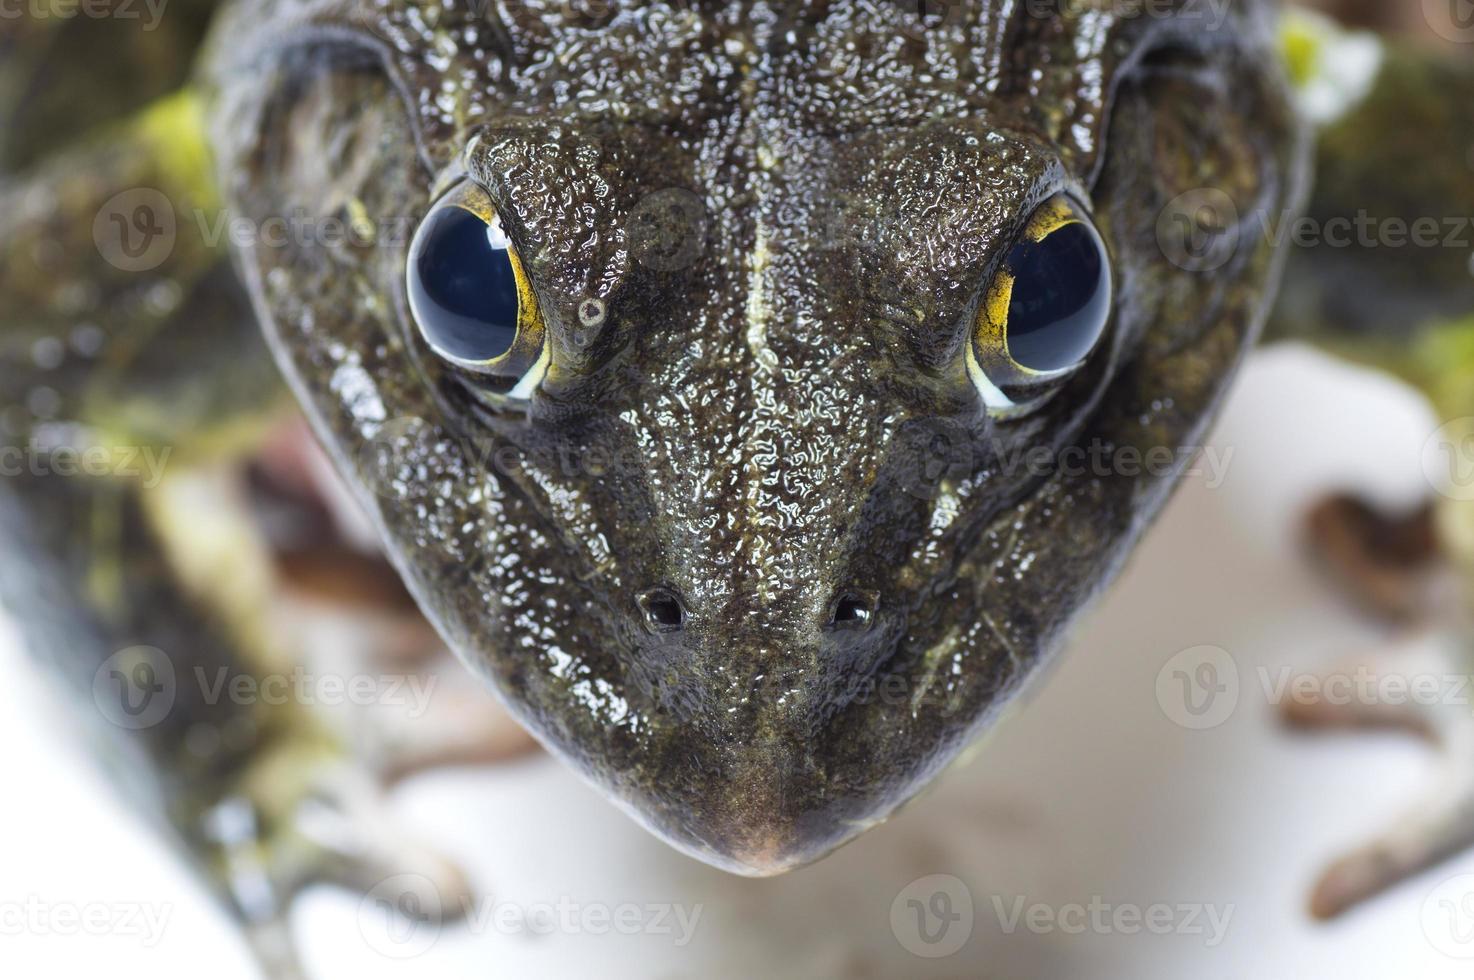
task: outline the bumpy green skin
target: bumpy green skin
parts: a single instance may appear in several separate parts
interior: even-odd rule
[[[615,3],[603,17],[575,16],[564,3],[492,3],[484,16],[394,0],[386,4],[253,2],[231,8],[208,60],[213,142],[227,203],[244,217],[370,218],[388,233],[373,246],[300,242],[243,249],[238,261],[282,367],[313,421],[382,527],[393,561],[442,633],[543,741],[675,845],[733,871],[768,874],[815,859],[887,815],[918,790],[989,722],[1116,571],[1172,486],[1160,476],[1029,471],[1013,455],[1030,446],[1182,447],[1197,440],[1261,319],[1275,261],[1267,244],[1242,249],[1227,266],[1198,274],[1172,265],[1157,242],[1156,218],[1179,194],[1209,185],[1229,191],[1245,212],[1295,205],[1299,138],[1283,97],[1265,9],[1244,2],[1215,30],[1188,16],[1120,18],[1069,3],[1065,14],[1038,17],[1038,5],[950,4],[940,23],[922,24],[913,3]],[[449,179],[462,169],[488,187],[530,268],[551,336],[551,367],[526,416],[485,414],[417,339],[403,300],[405,236]],[[1037,203],[1063,189],[1089,201],[1114,257],[1118,296],[1108,344],[1045,410],[1018,422],[992,422],[964,372],[963,349],[987,277]],[[675,188],[701,205],[686,261],[649,260],[636,236],[650,195]],[[656,584],[679,590],[690,613],[685,631],[657,636],[645,630],[635,596]],[[861,633],[824,630],[831,601],[847,589],[879,596],[873,628]],[[594,329],[577,312],[593,298],[608,312]]]

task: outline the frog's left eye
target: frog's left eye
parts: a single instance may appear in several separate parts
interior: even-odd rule
[[[1013,247],[984,295],[967,353],[968,372],[992,415],[1003,417],[1022,415],[1039,405],[1092,354],[1105,332],[1112,306],[1112,280],[1109,255],[1103,240],[1087,214],[1068,196],[1060,194],[1046,202],[1032,216],[1021,238]]]
[[[522,261],[510,240],[487,192],[474,181],[464,181],[434,205],[417,230],[410,248],[407,273],[409,307],[424,340],[442,359],[481,376],[509,397],[527,397],[546,371],[547,349],[544,324]]]

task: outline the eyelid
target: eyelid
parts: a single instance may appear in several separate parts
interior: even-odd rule
[[[1081,216],[1083,209],[1068,195],[1061,193],[1052,197],[1037,209],[1031,218],[1023,237],[1036,244],[1041,242],[1060,229],[1069,225],[1082,223]]]
[[[476,181],[466,178],[451,187],[433,206],[457,206],[477,216],[489,225],[499,221],[499,215],[495,205],[486,189]]]

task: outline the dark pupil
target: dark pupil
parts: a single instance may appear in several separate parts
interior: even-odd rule
[[[488,225],[478,216],[460,207],[446,206],[431,212],[418,232],[410,262],[409,290],[412,309],[428,341],[443,353],[466,361],[481,362],[503,355],[511,348],[517,331],[518,300],[514,270],[507,250],[494,248],[488,237]]]
[[[1100,242],[1087,226],[1079,222],[1063,226],[1038,243],[1023,241],[1010,253],[1009,266],[1015,277],[1008,315],[1008,349],[1014,361],[1025,368],[1045,372],[1074,367],[1090,353],[1104,328],[1109,312],[1109,275]]]

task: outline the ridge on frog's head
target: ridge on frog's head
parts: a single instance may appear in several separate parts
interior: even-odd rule
[[[1121,18],[1071,5],[955,4],[922,22],[914,4],[618,4],[575,15],[554,4],[491,5],[481,14],[392,1],[387,8],[285,4],[260,28],[231,21],[213,59],[215,141],[232,207],[260,222],[275,214],[344,219],[355,232],[331,243],[309,233],[255,243],[241,259],[288,377],[383,529],[387,550],[431,619],[537,735],[673,844],[737,872],[772,873],[816,858],[892,812],[959,751],[1056,644],[1065,625],[1116,571],[1202,427],[1259,319],[1273,258],[1258,238],[1209,259],[1174,238],[1173,207],[1225,194],[1244,216],[1293,198],[1295,141],[1257,4],[1237,5],[1216,25],[1183,15]]]

